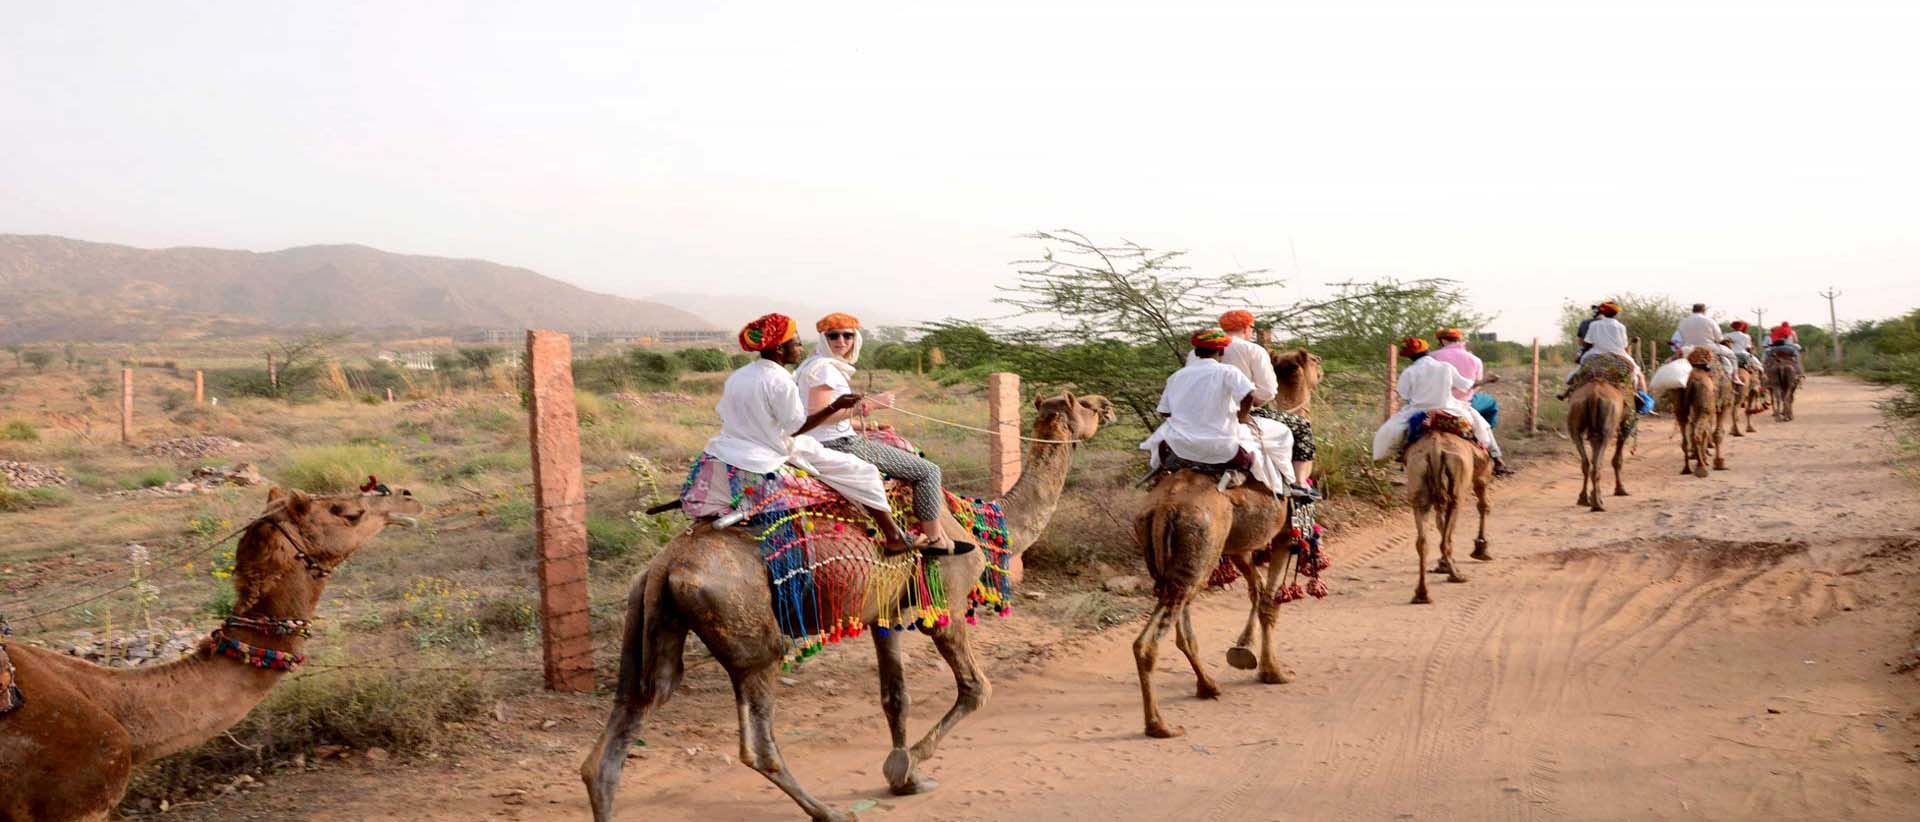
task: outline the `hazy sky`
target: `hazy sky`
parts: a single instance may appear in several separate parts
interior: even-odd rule
[[[261,249],[353,241],[393,251],[496,259],[619,295],[802,291],[808,300],[907,318],[992,314],[989,285],[1013,278],[1008,262],[1035,250],[1017,234],[1056,226],[1190,251],[1199,271],[1270,267],[1303,296],[1331,280],[1388,275],[1463,279],[1504,336],[1549,335],[1563,299],[1590,302],[1612,290],[1658,291],[1779,319],[1826,321],[1819,287],[1838,285],[1842,321],[1898,314],[1920,300],[1920,3],[1835,0],[1211,3],[1054,2],[303,3],[2,2],[0,69],[0,232],[47,233],[144,246],[197,245]]]

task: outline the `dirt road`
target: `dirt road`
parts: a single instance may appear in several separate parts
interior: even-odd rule
[[[1912,655],[1920,614],[1920,491],[1889,464],[1892,442],[1872,404],[1881,392],[1852,381],[1813,379],[1800,396],[1800,419],[1730,443],[1730,471],[1684,478],[1668,419],[1648,425],[1626,481],[1635,495],[1596,515],[1572,505],[1579,486],[1571,463],[1542,463],[1498,486],[1491,541],[1497,562],[1468,565],[1469,584],[1435,584],[1433,606],[1408,606],[1414,569],[1407,517],[1333,540],[1332,599],[1284,608],[1284,655],[1300,676],[1292,685],[1265,686],[1223,665],[1223,651],[1245,615],[1241,592],[1211,595],[1195,610],[1204,650],[1227,691],[1217,703],[1194,700],[1191,676],[1168,640],[1158,678],[1169,719],[1190,733],[1168,742],[1144,738],[1129,646],[1138,625],[1122,626],[1032,658],[997,661],[995,697],[925,770],[944,785],[926,796],[896,800],[882,790],[883,724],[874,701],[870,662],[856,651],[802,671],[782,694],[782,750],[799,777],[824,800],[870,819],[1186,820],[1617,819],[1912,819],[1920,797],[1920,681],[1894,664]],[[452,762],[340,766],[280,779],[249,795],[186,810],[191,818],[368,819],[586,818],[575,767],[604,715],[606,699],[541,698],[516,706],[516,722],[559,723]],[[759,776],[732,762],[734,721],[724,677],[708,666],[645,735],[650,745],[628,765],[622,799],[624,818],[652,820],[797,819],[797,809]],[[953,687],[922,647],[913,664],[916,733],[948,705]],[[1011,623],[986,627],[987,656],[1005,655]]]

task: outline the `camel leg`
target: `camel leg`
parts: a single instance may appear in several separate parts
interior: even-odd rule
[[[853,816],[835,811],[818,801],[802,788],[784,763],[774,739],[773,726],[775,711],[774,666],[770,664],[749,670],[729,671],[733,681],[740,723],[742,763],[760,773],[791,797],[812,819],[833,822],[852,822]]]
[[[1582,485],[1576,502],[1576,506],[1592,506],[1590,476],[1594,459],[1589,453],[1589,447],[1585,433],[1576,429],[1571,432],[1577,452],[1580,459]]]
[[[1624,460],[1627,443],[1627,437],[1620,433],[1617,425],[1611,439],[1612,449],[1612,465],[1615,482],[1614,496],[1630,496],[1624,485],[1622,476]]]
[[[1582,465],[1586,473],[1583,477],[1583,485],[1586,495],[1586,501],[1591,511],[1600,512],[1605,510],[1601,495],[1599,491],[1602,463],[1605,455],[1606,437],[1602,432],[1597,443],[1582,442]]]
[[[1151,680],[1157,656],[1157,648],[1169,627],[1170,618],[1175,608],[1185,606],[1162,598],[1155,606],[1133,647],[1142,694],[1146,735],[1155,738],[1173,738],[1185,734],[1184,728],[1168,726],[1160,715]]]
[[[924,762],[932,758],[944,737],[967,716],[985,706],[991,697],[992,687],[971,647],[970,634],[965,623],[956,620],[943,629],[930,633],[935,646],[955,676],[957,693],[954,705],[912,748],[914,762]]]
[[[938,783],[919,777],[916,767],[917,759],[906,749],[907,719],[910,702],[902,660],[900,633],[892,631],[883,633],[876,631],[871,634],[876,651],[881,703],[888,726],[892,747],[883,765],[883,773],[893,795],[909,795],[931,791]]]
[[[1428,510],[1425,506],[1416,504],[1414,515],[1416,526],[1416,546],[1418,571],[1419,575],[1416,590],[1412,599],[1412,604],[1430,604],[1426,580],[1428,549],[1428,539],[1425,518]]]
[[[645,720],[655,707],[668,699],[683,675],[686,628],[672,622],[670,612],[645,596],[648,575],[643,571],[633,583],[623,639],[620,685],[604,731],[581,767],[596,822],[610,822],[614,817],[614,805],[628,748],[643,729]],[[655,613],[646,614],[650,605]]]
[[[1459,495],[1464,489],[1454,487],[1442,508],[1444,519],[1440,525],[1440,544],[1441,560],[1444,564],[1448,582],[1455,583],[1462,583],[1468,580],[1458,572],[1453,555],[1453,537],[1456,525],[1459,506]]]
[[[1712,440],[1713,460],[1713,470],[1726,470],[1726,464],[1724,458],[1724,447],[1725,425],[1721,415],[1716,414]]]
[[[1247,622],[1235,644],[1226,653],[1228,664],[1235,669],[1253,670],[1258,667],[1257,657],[1251,649],[1255,626],[1263,597],[1266,592],[1256,569],[1248,555],[1235,554],[1228,557],[1247,584],[1250,600],[1250,609]],[[1269,559],[1270,564],[1275,560]]]
[[[1283,574],[1276,569],[1271,584],[1271,593],[1263,598],[1258,611],[1261,646],[1257,679],[1264,684],[1285,684],[1293,681],[1293,674],[1280,663],[1277,652],[1277,620],[1281,607],[1277,595],[1284,580]]]
[[[1489,494],[1490,489],[1486,473],[1476,472],[1473,487],[1476,498],[1476,506],[1478,517],[1477,532],[1471,557],[1481,561],[1489,561],[1493,559],[1490,553],[1486,532],[1487,519],[1491,509]],[[1596,486],[1595,499],[1599,499]],[[1596,452],[1596,463],[1599,455]]]
[[[1217,683],[1207,671],[1200,657],[1197,639],[1191,620],[1189,604],[1181,608],[1175,627],[1175,642],[1180,651],[1185,655],[1196,675],[1196,697],[1200,699],[1217,699],[1221,694],[1221,690]]]

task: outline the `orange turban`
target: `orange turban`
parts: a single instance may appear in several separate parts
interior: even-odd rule
[[[1232,339],[1219,328],[1208,328],[1194,333],[1190,338],[1191,345],[1197,350],[1220,351],[1226,349],[1230,344]]]
[[[1251,328],[1255,323],[1255,317],[1250,311],[1242,310],[1232,310],[1221,315],[1219,319],[1219,328],[1224,331],[1231,332]]]
[[[1412,357],[1427,353],[1431,347],[1424,338],[1412,337],[1403,341],[1400,348],[1400,354],[1405,357]]]
[[[1444,328],[1436,331],[1436,338],[1441,341],[1446,342],[1456,342],[1464,339],[1464,334],[1459,328]]]
[[[1596,309],[1603,315],[1609,317],[1614,317],[1620,313],[1621,307],[1615,302],[1608,301],[1600,304]]]
[[[776,313],[769,313],[747,324],[738,335],[738,342],[743,351],[760,352],[775,348],[797,337],[797,325],[791,317]]]
[[[837,312],[821,318],[816,324],[816,332],[822,333],[838,330],[859,330],[861,326],[860,321],[855,317],[849,314]]]
[[[1745,331],[1751,326],[1743,320],[1735,320],[1730,323],[1730,327],[1734,330],[1739,331]]]

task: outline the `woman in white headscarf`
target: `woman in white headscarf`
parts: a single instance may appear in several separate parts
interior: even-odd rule
[[[945,505],[941,471],[937,465],[915,454],[867,438],[853,429],[852,419],[866,414],[876,407],[891,407],[894,401],[891,391],[867,398],[861,404],[827,418],[811,433],[824,447],[858,457],[876,466],[885,476],[911,483],[914,490],[914,514],[920,531],[942,545],[947,544],[940,525]],[[794,375],[810,414],[830,406],[836,398],[853,393],[850,383],[863,343],[859,321],[849,314],[833,313],[816,322],[816,329],[821,335],[812,355],[799,366]]]

